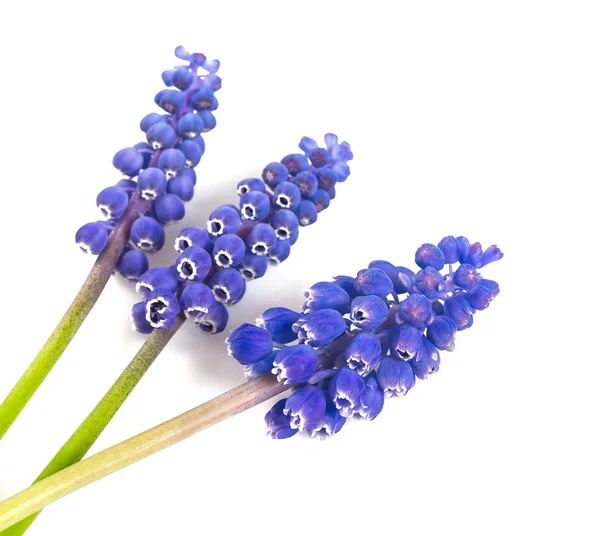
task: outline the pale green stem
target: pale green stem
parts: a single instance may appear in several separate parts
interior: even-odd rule
[[[5,529],[61,498],[85,486],[187,438],[200,431],[254,406],[285,391],[291,387],[278,382],[274,375],[268,374],[249,381],[183,414],[73,465],[35,484],[0,504],[0,530]]]
[[[154,330],[142,347],[102,399],[62,447],[34,482],[38,482],[63,469],[80,461],[88,451],[139,382],[168,342],[183,324],[186,318],[182,315],[178,315],[174,324],[168,331]],[[0,536],[15,536],[24,534],[40,513],[39,511],[1,532]]]
[[[140,197],[137,191],[132,196],[126,211],[110,234],[106,247],[99,256],[86,280],[69,308],[38,354],[0,406],[0,439],[3,437],[57,362],[93,307],[114,270],[124,246],[129,238],[131,226],[140,214],[147,210],[148,202]]]

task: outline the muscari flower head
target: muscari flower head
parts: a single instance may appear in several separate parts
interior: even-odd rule
[[[235,351],[229,353],[245,366],[246,375],[250,378],[269,372],[276,375],[279,381],[293,386],[294,394],[277,402],[265,418],[272,438],[286,438],[304,430],[312,437],[324,438],[336,434],[350,417],[373,421],[381,412],[386,398],[401,398],[413,388],[417,379],[425,379],[439,370],[441,350],[454,350],[456,333],[471,326],[476,312],[487,307],[500,291],[497,282],[480,277],[479,268],[503,257],[496,245],[484,251],[477,242],[474,248],[466,238],[448,236],[437,245],[425,244],[418,249],[415,258],[420,270],[415,271],[379,259],[355,276],[337,276],[332,283],[319,282],[305,292],[306,301],[300,313],[278,307],[267,310],[257,321],[256,327],[245,325],[233,331],[229,339],[235,342]],[[314,158],[320,163],[324,154],[314,151]],[[304,143],[310,154],[312,145]]]
[[[174,246],[179,255],[172,266],[142,270],[148,267],[141,258],[130,258],[132,252],[125,254],[118,268],[130,279],[139,278],[136,288],[145,298],[145,304],[154,311],[158,306],[148,303],[154,292],[167,293],[179,300],[179,309],[167,308],[152,323],[138,313],[142,308],[137,304],[130,317],[133,328],[143,333],[172,326],[179,311],[207,333],[218,333],[225,329],[228,319],[227,307],[239,302],[245,294],[247,282],[264,276],[269,264],[280,264],[290,255],[291,247],[298,238],[299,227],[317,219],[305,219],[306,214],[316,214],[317,210],[310,198],[314,193],[312,188],[303,186],[304,194],[298,186],[308,184],[318,171],[304,155],[293,155],[280,163],[267,165],[262,176],[270,178],[268,182],[256,178],[246,179],[238,183],[239,205],[230,204],[219,207],[210,214],[206,228],[184,227],[176,238]],[[305,353],[306,362],[300,367],[290,363],[285,351],[272,355],[272,344],[285,344],[297,339],[299,331],[314,346],[320,346],[339,336],[347,327],[341,313],[348,313],[351,297],[336,284],[328,283],[309,289],[307,303],[319,314],[312,321],[292,311],[282,309],[267,311],[261,318],[261,333],[268,333],[269,352],[260,353],[260,346],[246,352],[246,345],[238,349],[235,337],[229,339],[231,354],[247,366],[247,375],[252,376],[279,367],[281,377],[291,382],[304,381],[316,370],[316,354]],[[148,168],[141,175],[146,197],[153,199],[152,216],[139,217],[132,225],[132,236],[139,248],[151,251],[159,249],[164,241],[163,225],[181,219],[181,200],[173,194],[164,192],[162,176],[170,183],[190,170],[177,154],[163,150],[158,169]],[[200,139],[199,123],[186,112],[185,122],[177,132],[195,143]],[[101,224],[89,224],[94,227],[85,233],[96,250],[105,239],[107,232]],[[326,148],[320,152],[328,157],[319,170],[328,170],[341,181],[346,177],[333,169],[340,160]],[[214,105],[207,92],[196,94],[196,105],[209,109]],[[174,109],[185,110],[185,102],[181,105],[173,93],[160,95]],[[143,119],[143,129],[160,123],[160,116],[155,114]],[[278,193],[290,195],[287,203],[277,203]],[[189,91],[195,86],[182,83]],[[175,83],[170,73],[166,80]],[[299,166],[304,169],[293,172]]]
[[[162,74],[163,81],[168,89],[161,90],[154,98],[162,113],[148,113],[139,124],[148,141],[117,151],[113,159],[113,165],[124,177],[115,184],[102,190],[97,198],[97,205],[105,221],[87,223],[76,232],[76,242],[82,251],[96,255],[103,251],[118,220],[128,214],[133,221],[129,235],[130,240],[122,252],[117,270],[128,280],[136,281],[148,267],[141,257],[161,249],[165,242],[163,226],[181,221],[185,213],[183,202],[191,200],[196,180],[195,167],[200,161],[205,149],[202,134],[212,130],[216,124],[213,113],[218,104],[213,94],[221,88],[221,80],[217,74],[220,62],[207,60],[203,54],[189,53],[182,47],[176,47],[175,54],[182,64]]]

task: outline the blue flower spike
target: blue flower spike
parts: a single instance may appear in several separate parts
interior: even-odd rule
[[[303,431],[311,437],[326,438],[335,435],[351,417],[362,420],[373,420],[383,411],[385,398],[401,398],[414,388],[417,379],[424,380],[439,370],[441,351],[454,351],[457,332],[470,328],[477,312],[487,308],[499,293],[499,286],[494,280],[483,278],[479,271],[485,261],[493,262],[503,257],[496,245],[484,250],[478,242],[471,244],[466,238],[447,236],[438,245],[424,244],[415,253],[418,272],[378,259],[354,276],[336,276],[333,282],[318,282],[304,293],[306,300],[300,312],[281,307],[270,308],[258,318],[255,326],[244,325],[231,333],[237,350],[229,353],[243,365],[248,379],[271,373],[283,384],[293,386],[293,394],[274,405],[266,418],[272,438],[286,438]],[[314,151],[311,141],[302,139],[307,152]],[[338,144],[340,154],[348,154],[345,148]],[[315,160],[321,162],[322,154],[315,152]],[[286,161],[295,161],[292,154]]]
[[[244,297],[248,281],[264,276],[269,265],[278,265],[289,257],[292,245],[298,240],[301,222],[292,209],[311,202],[302,196],[312,194],[318,182],[315,169],[303,154],[284,159],[292,169],[301,168],[295,176],[282,162],[269,164],[262,175],[266,180],[255,178],[244,179],[238,183],[239,204],[223,204],[211,213],[205,228],[184,227],[175,238],[174,247],[179,254],[173,266],[147,269],[147,260],[141,251],[126,250],[118,269],[129,279],[137,281],[136,289],[146,297],[156,290],[169,291],[178,298],[181,312],[206,333],[219,333],[226,328],[229,316],[226,306],[234,305]],[[318,366],[318,354],[313,351],[305,352],[303,366],[287,365],[275,361],[286,357],[286,353],[276,352],[277,346],[301,339],[309,340],[308,346],[318,347],[326,344],[346,330],[347,324],[342,315],[348,313],[350,306],[350,295],[335,283],[325,283],[310,289],[307,302],[318,316],[309,322],[298,313],[285,309],[272,310],[264,314],[258,322],[273,338],[269,353],[254,363],[234,352],[244,364],[250,377],[280,367],[282,377],[293,383],[308,381]],[[187,112],[179,121],[177,133],[184,138],[175,148],[164,148],[157,159],[157,167],[149,166],[141,172],[137,182],[126,179],[117,187],[125,191],[133,190],[151,204],[151,215],[141,216],[133,223],[131,235],[132,245],[145,252],[160,250],[166,237],[163,226],[180,220],[184,216],[183,196],[179,196],[170,188],[174,181],[181,181],[193,188],[196,178],[194,170],[189,167],[187,146],[201,142],[200,122],[192,117],[196,110]],[[88,224],[80,233],[81,247],[96,251],[103,248],[111,223]],[[165,83],[181,90],[189,84],[189,78],[176,70],[164,74]],[[142,120],[142,128],[149,132],[155,127],[170,122],[169,115],[150,114]],[[215,104],[210,90],[195,94],[194,106],[206,110]],[[319,152],[326,157],[319,171],[332,170],[339,160],[326,148]],[[150,323],[139,320],[139,308],[132,315],[132,325],[144,333],[154,326]],[[157,98],[166,107],[179,106],[171,93],[162,93]],[[155,322],[162,330],[171,320],[159,319]],[[288,201],[277,203],[278,196],[282,196]],[[152,151],[150,145],[139,150]],[[293,181],[303,187],[303,193]],[[313,221],[302,221],[305,226]]]
[[[175,55],[186,63],[163,73],[163,81],[168,88],[159,91],[155,97],[155,102],[161,109],[161,113],[151,112],[142,119],[140,127],[147,140],[117,151],[113,159],[113,165],[124,177],[115,185],[104,189],[97,195],[97,205],[105,219],[112,221],[122,217],[127,211],[136,217],[129,236],[130,240],[123,250],[117,271],[127,279],[135,281],[141,274],[144,258],[129,251],[133,247],[145,253],[152,253],[162,248],[164,244],[163,226],[179,222],[185,215],[184,203],[192,199],[197,176],[193,168],[199,164],[205,148],[202,133],[214,128],[215,122],[212,113],[217,104],[214,94],[220,87],[220,79],[216,74],[220,63],[216,60],[208,62],[203,54],[182,53],[183,47],[177,47]],[[84,252],[99,255],[106,246],[111,226],[102,227],[97,221],[84,225],[76,234],[76,243]],[[209,101],[208,117],[193,107],[201,96]],[[211,69],[207,75],[207,65]]]

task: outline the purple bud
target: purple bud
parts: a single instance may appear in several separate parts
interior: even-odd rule
[[[398,397],[403,396],[415,385],[415,376],[411,367],[407,361],[390,356],[386,356],[381,361],[376,374],[377,380],[385,395],[389,397]]]
[[[494,244],[486,249],[481,258],[480,263],[480,267],[483,267],[489,264],[497,261],[503,258],[503,254],[499,248]]]
[[[136,292],[146,294],[156,289],[161,288],[174,292],[179,288],[180,284],[174,269],[166,267],[156,267],[150,269],[141,275],[136,285]]]
[[[291,437],[297,433],[298,429],[292,429],[290,425],[290,417],[284,414],[286,399],[282,399],[276,403],[266,415],[265,420],[268,430],[268,435],[274,439],[283,439]]]
[[[300,204],[301,200],[302,200],[301,193],[297,187],[292,182],[281,182],[274,188],[273,195],[273,201],[276,206],[285,209],[296,210]]]
[[[183,202],[178,196],[168,193],[157,198],[153,205],[154,213],[157,220],[164,225],[170,225],[179,222],[185,215],[185,208]]]
[[[214,306],[210,308],[208,314],[204,315],[199,315],[195,318],[195,322],[198,327],[207,333],[214,334],[222,332],[227,326],[229,315],[226,308],[222,303],[216,302]]]
[[[266,187],[264,181],[258,178],[248,178],[239,182],[237,186],[237,193],[241,196],[251,191],[255,191],[259,192],[266,193]]]
[[[433,313],[429,300],[422,295],[418,294],[413,294],[400,303],[396,318],[399,321],[405,322],[416,328],[424,328]]]
[[[158,167],[164,172],[167,179],[170,179],[175,177],[185,169],[186,162],[186,158],[183,152],[178,149],[170,148],[161,152],[158,162]]]
[[[226,234],[235,233],[238,229],[241,223],[241,218],[239,212],[231,206],[223,205],[211,213],[207,225],[208,232],[214,236],[220,236]]]
[[[276,265],[280,264],[288,258],[291,252],[291,240],[277,240],[275,246],[269,250],[268,257],[269,262]]]
[[[443,251],[438,247],[432,244],[427,243],[418,248],[415,255],[415,263],[422,269],[430,266],[440,271],[444,266],[445,262]]]
[[[246,364],[255,363],[264,359],[272,353],[273,349],[273,342],[269,333],[265,330],[251,324],[244,323],[233,331],[225,341],[228,346],[228,354],[242,364]]]
[[[94,255],[100,254],[106,245],[108,237],[108,230],[106,226],[100,222],[92,222],[84,225],[78,230],[75,237],[77,246],[85,253],[90,253]]]
[[[349,368],[356,371],[360,376],[366,376],[370,371],[374,369],[382,357],[381,346],[379,339],[375,334],[368,332],[360,332],[349,343],[344,352],[344,357]]]
[[[167,179],[164,172],[160,169],[154,167],[150,167],[141,172],[138,178],[137,187],[140,191],[143,198],[149,200],[153,200],[166,192],[167,184]]]
[[[308,170],[309,166],[308,159],[304,155],[298,154],[289,154],[283,158],[281,162],[288,170],[291,175],[294,176],[303,171]]]
[[[146,256],[143,252],[136,250],[128,250],[120,257],[117,267],[119,273],[126,279],[133,281],[138,281],[141,276],[148,270],[148,261]]]
[[[131,147],[119,150],[113,158],[113,166],[123,173],[125,175],[131,177],[135,177],[143,166],[144,158],[135,148]]]
[[[132,225],[130,233],[130,238],[137,247],[143,251],[153,252],[159,250],[163,247],[165,240],[165,235],[163,227],[153,218],[148,216],[144,216],[137,219]]]
[[[412,358],[409,362],[416,377],[423,380],[432,374],[438,371],[440,362],[440,356],[438,351],[434,345],[427,338],[423,337],[423,343],[414,358]]]
[[[339,432],[345,423],[346,422],[346,418],[342,416],[339,411],[331,401],[327,401],[325,416],[317,426],[308,430],[309,434],[311,438],[318,438],[322,440],[332,436]]]
[[[219,237],[214,244],[213,253],[213,257],[216,263],[219,267],[226,268],[237,266],[242,262],[246,250],[244,242],[240,237],[234,234],[227,234]]]
[[[274,162],[267,165],[264,169],[262,173],[262,177],[263,181],[273,189],[280,183],[287,181],[289,175],[289,171],[282,163]]]
[[[146,306],[145,302],[140,302],[135,304],[130,312],[129,317],[130,324],[133,330],[143,334],[147,334],[151,333],[154,329],[146,319]]]
[[[179,299],[180,305],[186,317],[191,317],[195,319],[199,316],[208,314],[209,310],[215,305],[215,299],[212,291],[206,284],[199,282],[186,285],[183,290]]]
[[[385,396],[383,390],[378,383],[376,377],[372,376],[365,381],[365,390],[362,395],[360,401],[360,405],[357,412],[353,416],[368,420],[374,420],[381,412],[383,408]]]
[[[314,347],[324,346],[345,332],[346,327],[346,323],[343,317],[338,311],[331,309],[323,309],[306,314],[300,317],[293,327],[293,330],[298,333],[299,339]]]
[[[165,330],[169,329],[173,325],[176,316],[180,311],[179,303],[175,294],[165,289],[158,288],[149,293],[146,297],[145,306],[146,313],[145,317],[152,327],[156,329]]]
[[[271,220],[271,225],[275,230],[278,239],[283,240],[289,240],[292,236],[292,235],[298,231],[299,224],[297,216],[295,215],[293,211],[286,209],[281,209],[275,212]]]
[[[307,385],[294,393],[287,399],[283,413],[290,417],[290,427],[302,431],[317,426],[325,416],[326,406],[326,398],[322,390],[318,387]]]
[[[307,381],[314,374],[317,369],[318,363],[318,354],[312,347],[303,344],[287,347],[279,351],[275,358],[272,373],[277,375],[278,381],[288,384],[302,383]]]
[[[326,282],[319,282],[308,289],[304,291],[304,295],[307,299],[303,306],[303,313],[309,313],[317,310],[326,309],[333,309],[338,311],[342,314],[348,313],[350,309],[350,298],[345,290],[334,283]]]
[[[385,272],[379,269],[373,268],[360,270],[355,280],[354,285],[357,291],[365,295],[375,295],[384,298],[394,290],[394,286],[392,282]]]
[[[452,319],[456,323],[458,331],[471,327],[473,320],[473,316],[474,310],[465,298],[459,295],[455,295],[446,300],[443,306],[443,314]]]
[[[129,200],[129,196],[125,190],[117,186],[112,186],[104,189],[98,194],[96,202],[104,217],[108,219],[117,218],[121,217],[127,207]]]
[[[238,270],[233,268],[225,268],[216,272],[210,279],[209,284],[217,301],[231,305],[240,301],[244,296],[246,289],[246,282]]]
[[[454,274],[453,278],[453,282],[459,287],[466,290],[470,290],[477,286],[481,279],[481,275],[473,265],[464,263],[459,266]]]
[[[239,269],[242,275],[247,282],[264,276],[268,267],[268,258],[265,256],[261,256],[255,255],[250,252],[246,251],[241,265]]]
[[[258,326],[268,331],[271,335],[274,341],[281,344],[287,344],[297,339],[297,334],[293,331],[292,327],[296,321],[300,318],[300,314],[289,309],[281,307],[267,309],[256,321]]]
[[[268,216],[270,209],[270,198],[264,193],[259,191],[253,190],[245,193],[240,197],[239,205],[242,218],[246,220],[262,220]]]
[[[395,285],[395,291],[399,294],[407,293],[412,291],[415,284],[415,279],[416,277],[413,271],[407,268],[403,267],[397,267],[398,271],[398,281]]]
[[[443,316],[437,316],[433,322],[427,327],[427,337],[438,349],[442,350],[453,351],[455,347],[454,341],[456,336],[457,326],[455,322],[451,318],[441,315]]]
[[[350,319],[354,325],[362,329],[370,330],[375,329],[382,325],[386,319],[389,311],[387,304],[377,296],[372,295],[368,296],[358,296],[352,300],[350,314]]]
[[[446,264],[453,264],[457,262],[459,253],[458,243],[455,237],[451,236],[447,236],[442,239],[438,245],[438,248],[442,251],[444,255],[444,259]]]
[[[246,245],[254,255],[267,255],[274,249],[278,242],[276,234],[273,228],[269,225],[265,223],[259,223],[251,230],[246,240]]]
[[[404,324],[394,330],[391,339],[391,350],[396,356],[402,360],[408,360],[414,357],[422,345],[422,333],[414,327]]]
[[[430,300],[434,300],[439,298],[446,288],[444,276],[441,275],[437,270],[429,266],[418,272],[415,277],[415,286],[420,292]]]
[[[330,382],[328,388],[330,398],[343,417],[349,417],[359,410],[361,397],[365,389],[365,383],[362,377],[355,371],[345,366],[336,374]]]
[[[209,253],[213,247],[210,236],[207,230],[196,227],[186,227],[180,231],[175,240],[175,250],[181,253],[190,246],[196,246],[204,249]]]
[[[210,255],[203,248],[196,246],[190,246],[183,251],[178,257],[175,263],[176,273],[179,279],[184,282],[189,281],[201,281],[208,273],[212,265]]]

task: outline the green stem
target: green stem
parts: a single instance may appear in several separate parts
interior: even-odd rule
[[[181,415],[75,464],[37,483],[0,504],[0,530],[5,529],[59,499],[91,483],[143,459],[180,441],[202,430],[250,408],[283,392],[291,387],[277,382],[275,375],[267,374],[249,381]]]
[[[183,324],[185,320],[184,315],[178,315],[174,325],[167,331],[154,330],[142,347],[105,395],[53,458],[34,482],[38,482],[80,461],[92,446],[147,371],[168,342]],[[24,534],[29,527],[41,512],[39,511],[1,532],[0,536],[15,536]]]
[[[3,437],[57,362],[93,307],[103,290],[115,267],[125,244],[129,237],[131,226],[139,214],[146,211],[148,204],[136,191],[132,197],[126,211],[112,231],[105,248],[99,256],[86,280],[68,310],[35,358],[0,406],[0,439]]]

